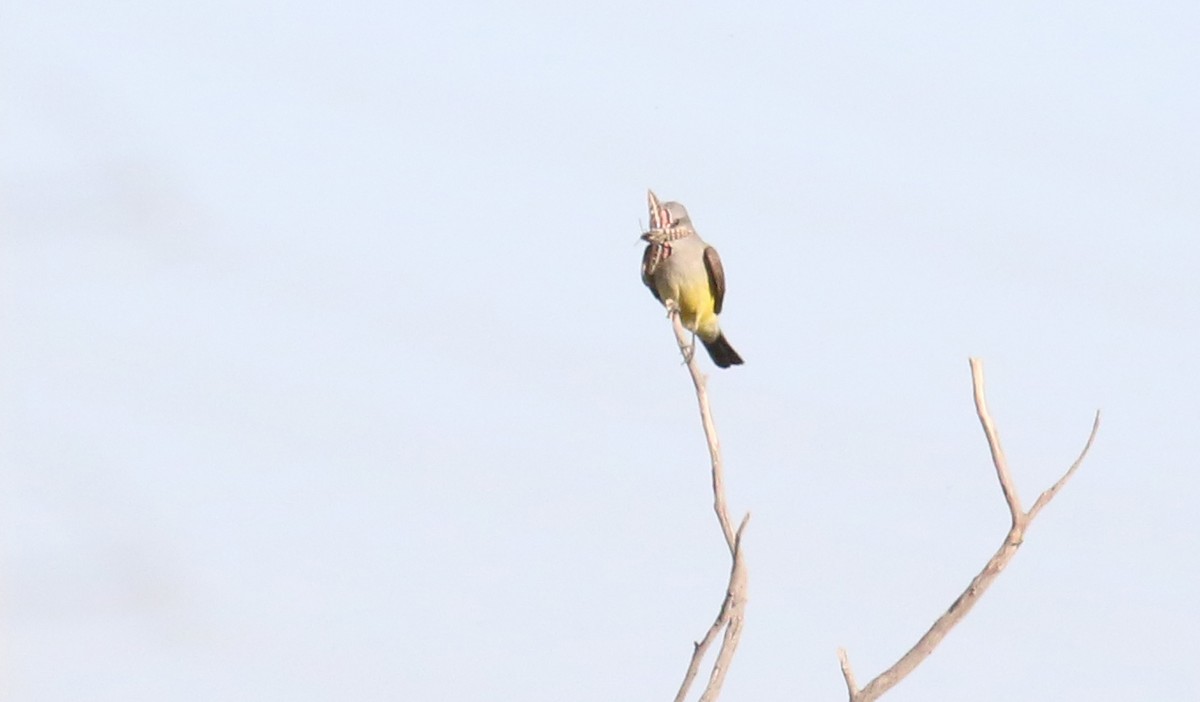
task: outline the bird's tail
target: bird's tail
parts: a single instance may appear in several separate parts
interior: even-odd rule
[[[743,364],[743,360],[733,348],[722,333],[719,333],[712,341],[701,339],[704,346],[715,364],[721,368],[726,368],[732,365],[739,365]]]

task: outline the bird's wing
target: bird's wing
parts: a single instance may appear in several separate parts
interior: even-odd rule
[[[714,313],[719,314],[722,308],[723,299],[725,292],[725,277],[722,264],[717,252],[713,247],[709,246],[704,249],[703,258],[709,281],[710,290],[714,298]]]
[[[659,262],[661,245],[652,243],[646,246],[643,256],[641,271],[642,282],[647,286],[652,294],[660,303],[662,302],[653,280],[653,274]]]

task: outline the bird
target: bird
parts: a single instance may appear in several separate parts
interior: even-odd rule
[[[725,274],[718,252],[698,235],[684,206],[674,201],[660,203],[652,190],[647,192],[651,215],[651,229],[640,237],[648,243],[643,254],[641,273],[642,280],[656,299],[670,309],[677,308],[684,327],[698,336],[714,363],[721,368],[744,364],[743,360],[730,344],[720,329],[718,317],[722,309],[726,288]]]

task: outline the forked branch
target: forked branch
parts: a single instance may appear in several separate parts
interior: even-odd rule
[[[736,531],[732,529],[725,497],[723,469],[718,439],[709,406],[705,378],[700,372],[695,359],[694,347],[680,321],[678,311],[671,307],[670,315],[677,340],[693,381],[710,454],[714,507],[731,555],[730,577],[718,615],[703,638],[694,644],[694,650],[683,681],[675,698],[675,702],[683,702],[700,667],[703,657],[723,628],[725,633],[707,685],[700,698],[700,702],[710,702],[717,699],[740,639],[747,596],[747,576],[742,549],[742,536],[750,517],[749,512],[744,516]]]
[[[1040,495],[1028,511],[1023,511],[1016,487],[1009,471],[996,428],[988,411],[984,389],[983,366],[981,359],[971,358],[970,362],[975,406],[988,443],[997,477],[1011,517],[1011,525],[1000,547],[962,593],[908,652],[893,665],[859,689],[845,649],[838,650],[841,669],[851,702],[872,702],[896,685],[929,656],[950,630],[964,618],[1015,555],[1023,541],[1025,531],[1037,515],[1061,489],[1077,470],[1091,448],[1100,424],[1100,412],[1096,413],[1091,431],[1081,453],[1062,477]]]

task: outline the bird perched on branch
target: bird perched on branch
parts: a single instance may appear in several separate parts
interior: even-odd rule
[[[660,203],[653,192],[648,191],[651,227],[641,238],[647,242],[642,261],[642,280],[657,300],[670,308],[672,302],[678,310],[683,326],[698,336],[715,364],[722,368],[742,364],[743,360],[728,342],[719,327],[718,316],[721,312],[726,286],[723,268],[716,250],[701,239],[695,230],[684,206],[677,202]]]

